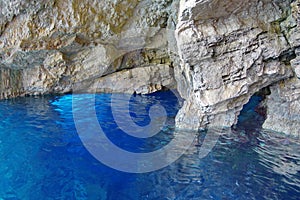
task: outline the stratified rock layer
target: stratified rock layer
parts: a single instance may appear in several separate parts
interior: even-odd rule
[[[180,94],[186,100],[176,119],[177,125],[182,128],[204,128],[208,125],[225,126],[230,126],[236,123],[240,111],[254,93],[267,86],[275,84],[272,89],[272,93],[267,102],[268,109],[268,119],[265,126],[280,131],[285,130],[277,128],[283,124],[272,125],[272,119],[280,119],[274,116],[280,114],[273,107],[272,96],[279,96],[283,102],[283,95],[300,97],[298,93],[292,94],[293,90],[285,88],[280,94],[273,93],[276,90],[281,90],[276,83],[282,80],[287,80],[287,87],[292,85],[299,80],[295,77],[292,84],[289,78],[297,76],[299,69],[299,59],[296,54],[296,50],[300,45],[299,7],[299,1],[248,0],[244,1],[234,0],[229,1],[211,0],[204,1],[188,0],[182,0],[180,5],[179,18],[177,29],[177,39],[181,62],[175,73]],[[298,121],[290,125],[294,127],[300,121],[298,116]],[[288,112],[285,108],[282,112]],[[292,116],[292,120],[297,119]]]
[[[299,0],[182,0],[178,1],[116,0],[101,1],[57,0],[34,1],[24,0],[0,0],[0,99],[26,95],[35,95],[55,93],[84,92],[112,92],[149,93],[168,88],[177,87],[185,101],[176,118],[176,123],[179,128],[196,129],[212,126],[230,126],[236,123],[241,110],[254,93],[266,87],[270,87],[271,93],[263,103],[267,108],[267,119],[263,126],[266,128],[293,134],[299,134],[299,116],[300,40],[300,27]]]
[[[160,39],[161,31],[167,27],[175,28],[176,15],[171,12],[174,6],[172,1],[149,1],[129,0],[99,1],[89,0],[85,1],[71,0],[48,0],[44,1],[0,0],[0,99],[26,95],[34,95],[54,93],[64,93],[82,91],[88,92],[94,90],[97,85],[99,91],[148,93],[167,87],[175,88],[176,84],[173,75],[173,67],[169,57],[167,38]],[[135,78],[125,78],[125,73],[134,74]],[[89,84],[93,88],[86,88]],[[108,84],[109,80],[113,83]]]
[[[299,137],[300,129],[300,81],[296,78],[283,81],[270,87],[271,89],[271,95],[268,96],[264,103],[267,105],[267,118],[263,126],[264,128],[286,133],[286,134],[290,134]]]

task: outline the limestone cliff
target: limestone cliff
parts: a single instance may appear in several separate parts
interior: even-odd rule
[[[0,0],[0,99],[18,96],[57,93],[82,92],[125,92],[148,93],[163,89],[176,87],[185,101],[183,107],[175,118],[178,128],[200,129],[209,126],[231,126],[236,123],[241,110],[253,94],[268,86],[272,93],[262,102],[267,108],[267,119],[263,126],[266,128],[298,135],[300,120],[300,27],[299,0],[168,0],[163,1],[133,0],[112,0],[104,1],[88,0],[84,1],[74,0],[47,0],[43,1],[15,0]]]
[[[158,43],[153,42],[162,29],[168,26],[174,29],[176,27],[170,23],[176,21],[176,16],[172,13],[173,1],[163,1],[117,0],[102,1],[88,0],[84,1],[74,0],[42,0],[38,1],[20,0],[0,0],[0,98],[7,98],[16,96],[89,91],[96,89],[100,91],[147,93],[156,91],[165,87],[172,88],[176,85],[173,74],[173,67],[169,58],[166,40]],[[116,81],[121,87],[115,88]],[[129,87],[134,84],[134,88]]]
[[[179,51],[181,58],[180,64],[176,71],[176,77],[180,93],[186,100],[176,119],[178,127],[195,129],[207,127],[207,125],[230,126],[236,123],[240,112],[253,94],[266,87],[271,86],[271,95],[267,99],[265,103],[268,109],[267,120],[263,127],[284,132],[287,125],[291,127],[285,131],[297,135],[300,131],[299,104],[300,97],[299,88],[299,50],[300,44],[299,1],[283,0],[247,0],[243,1],[237,0],[224,1],[216,0],[182,0],[180,5],[179,20],[176,32]],[[284,126],[283,125],[289,119],[293,121]]]

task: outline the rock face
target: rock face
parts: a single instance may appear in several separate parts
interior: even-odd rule
[[[186,100],[176,119],[178,127],[187,128],[193,127],[195,129],[207,127],[207,125],[230,126],[236,123],[240,111],[254,93],[265,87],[272,85],[272,95],[267,99],[268,117],[264,127],[282,131],[278,128],[283,124],[274,125],[273,122],[279,120],[279,110],[273,106],[288,99],[291,105],[285,107],[299,109],[299,105],[295,103],[300,96],[297,84],[299,78],[288,79],[297,76],[299,69],[299,59],[297,49],[300,45],[299,1],[290,1],[252,0],[240,1],[236,0],[226,1],[213,0],[203,1],[189,0],[180,2],[179,20],[176,32],[181,62],[175,73],[179,91]],[[291,119],[299,120],[289,124],[295,128],[300,119],[289,113]],[[287,83],[285,87],[279,87],[282,80]],[[285,108],[282,112],[288,112]],[[292,91],[291,87],[295,87]]]
[[[266,103],[267,107],[267,118],[264,124],[263,123],[263,128],[269,129],[288,134],[299,136],[300,130],[300,81],[296,77],[292,79],[286,80],[272,86],[271,87],[271,95],[268,96],[264,103]]]
[[[162,90],[165,88],[168,89],[176,87],[174,77],[173,70],[174,69],[167,65],[160,64],[139,68],[127,69],[102,77],[94,79],[91,81],[80,82],[75,85],[73,89],[78,92],[101,92],[110,93],[114,92],[121,93],[127,93],[134,94],[132,93],[141,94],[147,94]]]
[[[267,112],[268,116],[264,124],[263,123],[263,128],[274,130],[288,134],[291,134],[300,137],[300,73],[300,49],[299,47],[300,43],[299,39],[296,41],[291,41],[298,46],[295,50],[296,58],[291,61],[291,65],[293,69],[294,73],[294,77],[290,79],[284,80],[271,86],[271,95],[267,97],[264,103],[267,107]],[[298,18],[297,24],[300,25],[300,11],[298,3]]]
[[[174,29],[176,17],[172,12],[174,5],[171,1],[150,1],[128,0],[107,1],[49,0],[44,1],[14,0],[0,0],[0,99],[25,95],[33,95],[55,93],[66,93],[86,90],[91,91],[97,85],[100,91],[119,92],[131,92],[144,93],[156,91],[164,87],[175,87],[176,83],[173,74],[173,68],[168,54],[166,38],[162,41],[155,44],[156,39],[164,28],[169,27]],[[134,78],[126,78],[126,73],[133,74]],[[114,80],[114,84],[108,84],[108,80]],[[135,85],[134,90],[129,86]],[[93,88],[86,88],[89,84]]]
[[[231,126],[236,123],[241,110],[253,94],[266,87],[270,87],[271,93],[263,102],[267,109],[267,119],[263,127],[270,129],[287,132],[295,135],[299,134],[300,88],[300,25],[300,0],[177,0],[156,1],[138,0],[111,0],[107,1],[51,0],[40,1],[18,0],[0,0],[0,99],[25,95],[78,92],[112,92],[149,93],[168,88],[176,87],[185,101],[176,118],[178,128],[198,129],[213,126]]]

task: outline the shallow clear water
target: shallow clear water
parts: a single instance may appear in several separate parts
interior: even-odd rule
[[[179,160],[167,167],[157,171],[143,174],[131,174],[117,171],[102,164],[97,160],[85,149],[76,132],[72,112],[72,97],[79,99],[91,98],[91,95],[79,94],[75,96],[70,95],[55,97],[41,97],[37,98],[29,97],[0,101],[0,199],[14,200],[19,199],[90,199],[131,200],[140,199],[238,199],[299,199],[300,193],[300,156],[299,139],[284,136],[280,134],[259,130],[255,125],[257,121],[262,120],[250,109],[246,109],[236,130],[223,133],[218,140],[217,144],[205,158],[200,159],[198,155],[205,133],[195,133],[196,139],[194,143],[190,148]],[[148,152],[158,149],[172,141],[174,130],[174,118],[179,107],[176,97],[169,92],[162,92],[151,95],[131,97],[130,111],[132,119],[139,125],[147,125],[150,121],[148,114],[150,106],[156,103],[161,103],[167,110],[168,118],[162,131],[158,134],[148,139],[138,139],[127,135],[120,130],[114,122],[110,104],[111,94],[96,95],[96,109],[99,122],[109,139],[121,148],[134,152]],[[84,114],[88,111],[83,104],[77,108]],[[118,95],[120,106],[127,95]],[[117,112],[125,112],[124,108],[119,106]],[[251,116],[252,121],[247,117]]]

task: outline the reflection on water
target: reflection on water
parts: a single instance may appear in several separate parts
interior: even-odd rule
[[[300,156],[299,140],[292,138],[288,138],[282,135],[275,134],[266,132],[262,132],[262,133],[258,138],[259,142],[258,146],[254,149],[259,155],[260,162],[265,168],[278,174],[283,176],[285,182],[295,186],[300,186],[300,180],[296,178],[300,171],[300,165],[299,154]]]
[[[120,199],[128,200],[143,199],[205,199],[295,199],[299,199],[300,193],[300,161],[299,138],[293,138],[274,133],[252,128],[248,131],[241,128],[234,131],[222,131],[212,151],[205,157],[200,160],[199,155],[204,150],[203,141],[208,138],[205,132],[193,133],[196,139],[187,152],[178,160],[169,166],[154,172],[142,174],[130,174],[116,171],[107,167],[92,157],[79,140],[74,124],[72,112],[71,95],[61,97],[21,98],[0,102],[0,157],[1,161],[0,170],[0,199],[107,199],[111,200]],[[150,106],[158,102],[166,108],[168,115],[167,122],[160,133],[149,139],[137,139],[122,132],[114,123],[110,105],[110,94],[96,96],[97,115],[99,122],[110,139],[120,147],[132,152],[149,152],[160,148],[170,142],[177,133],[186,136],[184,132],[174,132],[174,117],[179,107],[177,99],[168,92],[151,95],[133,97],[130,110],[132,118],[135,122],[141,125],[149,123],[148,112]],[[90,116],[82,110],[88,122]],[[90,98],[89,94],[80,97]],[[120,107],[119,112],[125,111]],[[177,150],[181,152],[180,145]]]

